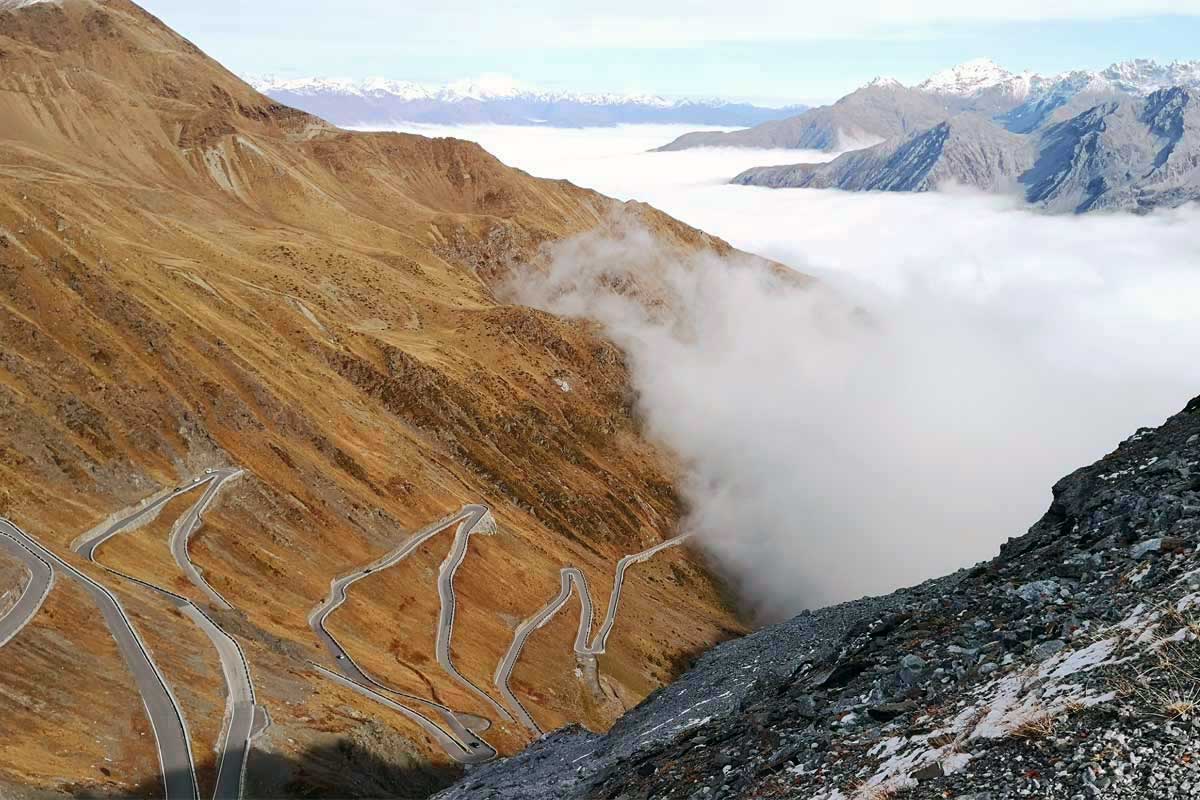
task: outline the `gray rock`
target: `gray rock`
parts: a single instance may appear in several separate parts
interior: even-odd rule
[[[1154,538],[1142,542],[1132,547],[1130,551],[1130,557],[1134,559],[1139,559],[1146,555],[1159,552],[1162,548],[1163,541],[1162,538]]]
[[[1056,581],[1047,579],[1029,582],[1021,586],[1016,590],[1016,594],[1027,603],[1043,602],[1056,598],[1059,593],[1059,585]]]

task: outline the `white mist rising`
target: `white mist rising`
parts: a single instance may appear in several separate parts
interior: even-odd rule
[[[1200,385],[1198,370],[1172,376],[1171,353],[1158,360],[1089,347],[1078,309],[1056,292],[1019,291],[990,299],[954,290],[950,275],[938,286],[913,279],[902,294],[856,293],[848,286],[803,289],[744,262],[704,257],[679,262],[642,229],[618,226],[618,232],[580,237],[552,248],[549,270],[514,287],[516,299],[560,314],[595,319],[629,355],[638,404],[649,432],[680,455],[687,469],[682,491],[691,511],[687,523],[760,619],[776,619],[802,609],[914,583],[985,558],[1007,537],[1020,534],[1044,511],[1054,479],[1102,453],[1138,424],[1156,421],[1149,408],[1172,410]],[[663,274],[667,302],[650,306],[615,290],[651,270]],[[1195,324],[1187,341],[1163,342],[1163,348],[1200,347]]]
[[[542,176],[566,178],[623,199],[636,197],[736,245],[818,277],[839,299],[800,291],[740,265],[674,262],[637,229],[560,244],[552,253],[552,270],[518,288],[524,302],[599,321],[629,355],[641,410],[651,430],[688,465],[684,492],[694,529],[763,619],[920,581],[992,556],[1006,538],[1023,533],[1046,509],[1055,480],[1104,454],[1141,425],[1156,425],[1200,392],[1200,208],[1135,216],[1048,217],[1021,209],[1010,199],[947,192],[922,195],[767,189],[726,185],[729,177],[752,165],[829,158],[829,154],[721,149],[649,153],[681,130],[638,127],[564,131],[489,127],[420,130],[476,139],[508,163]],[[674,301],[654,314],[607,289],[599,275],[666,270]],[[846,318],[850,305],[868,309],[871,327]]]

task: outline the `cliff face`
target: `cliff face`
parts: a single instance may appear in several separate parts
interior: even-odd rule
[[[675,683],[656,693],[601,737],[573,728],[546,737],[516,758],[480,769],[438,798],[712,798],[807,797],[834,800],[895,797],[1050,798],[1160,798],[1193,796],[1200,788],[1195,753],[1200,744],[1196,687],[1200,648],[1200,407],[1200,397],[1158,429],[1140,429],[1106,458],[1059,481],[1048,513],[1023,536],[1009,540],[994,560],[895,594],[818,610],[714,649]]]
[[[474,538],[453,586],[458,600],[450,654],[469,681],[487,687],[519,624],[556,596],[562,566],[578,567],[604,608],[618,559],[671,537],[680,513],[671,458],[643,438],[630,409],[624,358],[589,326],[498,302],[492,288],[514,270],[538,263],[541,244],[607,224],[614,214],[633,215],[671,248],[729,253],[729,247],[652,210],[509,169],[472,143],[398,135],[347,133],[259,94],[127,0],[65,0],[0,8],[0,513],[112,591],[127,608],[187,717],[201,790],[209,788],[226,699],[221,665],[201,632],[162,596],[83,562],[68,545],[103,519],[221,466],[245,469],[213,502],[189,550],[204,579],[233,606],[212,615],[241,645],[272,723],[250,754],[248,785],[262,795],[427,792],[455,771],[442,748],[413,720],[323,678],[309,662],[330,666],[308,622],[335,577],[374,561],[418,529],[472,502],[489,506],[500,534]],[[134,682],[88,594],[62,572],[37,615],[0,652],[0,795],[39,790],[155,794],[161,783],[154,741]],[[599,730],[675,673],[679,657],[741,631],[706,570],[680,548],[631,569],[597,685],[576,680],[566,613],[531,639],[512,676],[512,689],[544,729],[576,721]],[[328,623],[362,667],[399,690],[461,710],[501,753],[515,752],[532,737],[440,668],[433,653],[441,606],[435,581],[454,531],[436,537],[401,564],[358,585]],[[172,527],[196,499],[186,495],[98,550],[98,561],[206,604],[166,550]],[[24,581],[22,567],[3,551],[0,575]]]

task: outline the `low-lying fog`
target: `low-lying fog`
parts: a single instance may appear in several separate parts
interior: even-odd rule
[[[672,318],[651,317],[591,279],[599,269],[635,268],[655,245],[633,229],[625,237],[560,246],[550,278],[519,288],[524,299],[600,320],[629,354],[647,426],[680,454],[690,469],[684,490],[693,511],[689,523],[762,619],[914,583],[992,556],[1004,539],[1023,533],[1045,510],[1056,478],[1105,454],[1139,426],[1156,425],[1200,392],[1200,210],[1178,211],[1147,216],[1048,217],[1020,209],[1012,201],[961,193],[914,195],[766,189],[724,185],[746,166],[804,160],[796,151],[704,150],[657,154],[644,152],[682,132],[678,128],[640,126],[611,129],[565,130],[501,127],[411,128],[414,132],[474,139],[508,163],[540,176],[566,178],[617,197],[644,200],[731,243],[818,277],[869,312],[871,325],[846,324],[819,298],[746,269],[680,265],[671,275],[671,290],[683,304]]]

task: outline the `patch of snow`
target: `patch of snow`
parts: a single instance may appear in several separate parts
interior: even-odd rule
[[[304,96],[327,95],[349,97],[393,98],[402,101],[456,103],[468,102],[515,101],[546,103],[570,103],[595,106],[632,105],[665,109],[684,107],[721,107],[730,105],[729,101],[715,98],[674,100],[646,93],[585,93],[542,89],[519,82],[507,75],[486,74],[476,78],[459,80],[441,86],[377,77],[360,80],[345,78],[281,78],[273,76],[245,76],[245,80],[258,91],[264,93],[288,93]]]
[[[968,753],[959,752],[957,753],[952,753],[944,758],[941,762],[944,774],[950,775],[960,771],[969,763],[973,756]]]
[[[980,58],[964,62],[953,67],[936,73],[915,87],[923,91],[960,96],[972,96],[990,88],[1002,85],[1018,77],[986,58]]]
[[[676,716],[661,723],[649,729],[641,734],[640,738],[643,739],[655,732],[678,720],[699,707],[715,701],[726,698],[732,695],[732,691],[727,691],[719,695],[705,699],[691,706]],[[676,732],[693,726],[690,719],[682,728],[676,729]],[[711,716],[703,720],[706,721],[711,720]],[[703,722],[695,723],[696,724],[703,724]]]
[[[1041,675],[1053,679],[1065,677],[1081,672],[1088,671],[1106,663],[1117,647],[1118,639],[1110,638],[1096,642],[1081,650],[1071,652],[1058,655],[1044,663],[1039,671]]]
[[[0,11],[16,10],[41,5],[50,5],[61,6],[63,0],[0,0]]]

